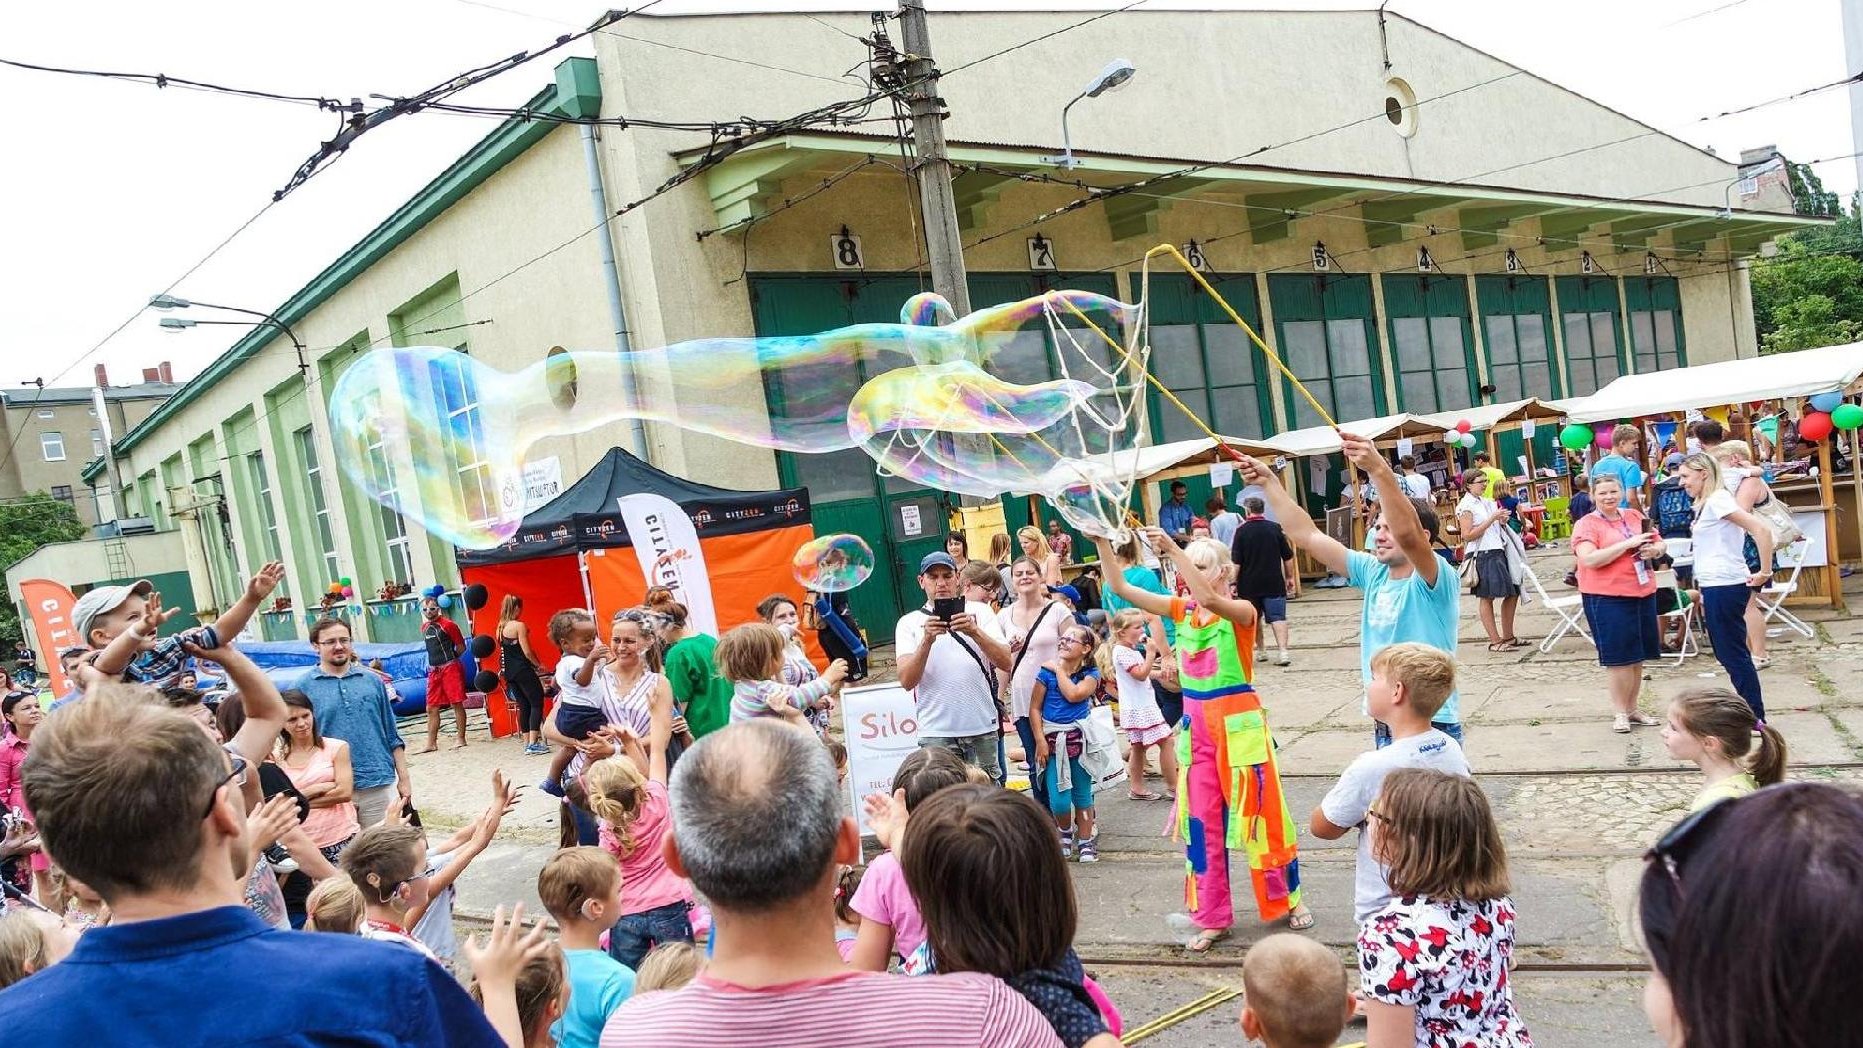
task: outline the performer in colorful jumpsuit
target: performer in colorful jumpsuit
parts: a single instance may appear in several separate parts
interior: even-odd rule
[[[1186,703],[1176,741],[1179,766],[1177,825],[1187,845],[1186,905],[1197,933],[1187,946],[1200,953],[1227,934],[1234,917],[1229,880],[1229,850],[1245,851],[1258,912],[1264,922],[1287,918],[1294,929],[1311,927],[1313,918],[1301,901],[1295,825],[1282,791],[1265,710],[1250,683],[1257,613],[1249,602],[1228,596],[1231,567],[1227,550],[1212,540],[1198,540],[1183,550],[1156,528],[1146,531],[1161,555],[1170,559],[1190,589],[1192,600],[1175,599],[1134,589],[1117,577],[1109,578],[1115,592],[1134,605],[1175,622],[1178,672]]]

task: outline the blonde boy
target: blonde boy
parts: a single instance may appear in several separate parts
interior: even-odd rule
[[[555,852],[539,873],[537,888],[539,898],[559,927],[559,942],[567,961],[569,999],[566,1009],[550,1029],[560,1048],[595,1048],[609,1016],[633,994],[636,974],[600,948],[599,939],[622,917],[622,873],[613,855],[598,847],[574,847]]]
[[[1349,992],[1344,966],[1328,948],[1304,936],[1278,932],[1259,941],[1247,951],[1243,965],[1244,1005],[1240,1018],[1242,1032],[1251,1042],[1258,1041],[1271,1048],[1331,1048],[1356,1008]]]
[[[86,657],[91,672],[79,671],[86,688],[96,676],[164,686],[179,679],[189,658],[183,643],[209,649],[230,645],[285,575],[281,562],[266,563],[249,582],[246,592],[209,627],[191,629],[159,640],[156,632],[178,609],[162,609],[161,598],[148,579],[128,585],[99,586],[83,594],[74,605],[72,619],[84,643],[97,653]]]
[[[1360,830],[1355,877],[1355,919],[1362,922],[1392,898],[1381,866],[1373,857],[1363,824],[1387,774],[1400,768],[1421,767],[1467,776],[1471,773],[1459,743],[1431,725],[1431,719],[1455,689],[1455,662],[1450,655],[1426,644],[1408,642],[1388,646],[1373,654],[1367,696],[1369,715],[1390,727],[1392,744],[1360,755],[1351,763],[1311,815],[1310,829],[1314,836],[1328,840],[1339,839],[1355,827]]]

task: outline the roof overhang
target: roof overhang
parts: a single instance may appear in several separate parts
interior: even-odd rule
[[[1212,165],[1148,186],[1106,195],[1095,202],[1116,239],[1157,235],[1157,214],[1176,203],[1201,199],[1245,212],[1250,241],[1259,245],[1287,238],[1291,221],[1320,212],[1364,221],[1370,246],[1379,247],[1435,232],[1456,232],[1465,250],[1495,246],[1501,238],[1542,237],[1552,249],[1604,248],[1698,253],[1709,261],[1752,256],[1767,241],[1800,228],[1829,224],[1832,220],[1786,213],[1737,210],[1659,200],[1619,199],[1466,183],[1438,182],[1238,163]],[[825,131],[774,136],[741,148],[703,174],[720,232],[743,229],[788,199],[783,183],[793,178],[828,178],[866,160],[897,154],[895,138]],[[1176,172],[1202,162],[1192,159],[1078,152],[1085,166],[1063,173],[1042,159],[1055,151],[1047,146],[950,142],[947,154],[958,171],[954,186],[960,225],[967,232],[987,232],[997,196],[1004,188],[1033,180],[1057,179],[1092,192]],[[697,164],[712,150],[702,147],[676,154],[682,166]]]

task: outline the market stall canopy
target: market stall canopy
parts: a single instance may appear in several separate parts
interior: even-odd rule
[[[1375,441],[1392,441],[1403,438],[1429,440],[1439,438],[1448,430],[1454,428],[1454,419],[1445,425],[1406,413],[1339,423],[1338,430]],[[1338,432],[1331,426],[1318,426],[1276,434],[1266,442],[1283,454],[1298,456],[1324,455],[1339,452],[1341,448]]]
[[[1132,476],[1142,483],[1177,470],[1203,467],[1234,459],[1219,448],[1218,442],[1209,438],[1194,438],[1169,443],[1113,452],[1076,461],[1066,468],[1083,468],[1091,479],[1112,482],[1123,476]],[[1222,443],[1242,454],[1260,458],[1288,453],[1273,443],[1225,437]]]
[[[1849,388],[1863,373],[1863,342],[1663,370],[1621,377],[1589,396],[1551,403],[1576,423],[1626,419],[1744,402],[1802,397]]]
[[[1454,429],[1459,421],[1469,421],[1474,432],[1485,431],[1499,426],[1526,421],[1549,422],[1565,417],[1565,411],[1531,397],[1523,400],[1500,404],[1476,406],[1464,409],[1414,416],[1419,421],[1446,429]]]

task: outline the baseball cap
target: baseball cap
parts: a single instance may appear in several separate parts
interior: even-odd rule
[[[113,585],[96,587],[79,597],[74,606],[72,617],[80,638],[88,642],[94,618],[120,607],[131,595],[146,597],[153,592],[153,585],[149,580],[143,579],[129,585]]]
[[[1680,453],[1672,453],[1665,458],[1664,464],[1665,469],[1674,468],[1679,468],[1684,460],[1684,456]]]
[[[1051,586],[1047,587],[1049,593],[1064,597],[1077,606],[1081,603],[1082,597],[1078,589],[1070,585]]]
[[[949,554],[942,551],[936,551],[926,555],[921,561],[918,574],[924,575],[933,568],[941,566],[955,572],[957,568],[955,561]]]

